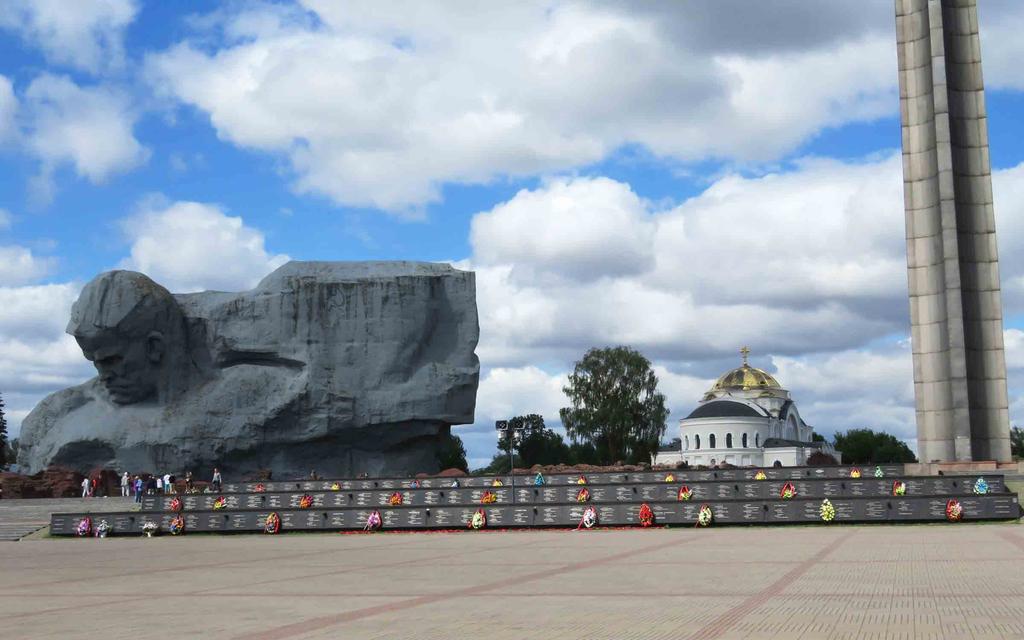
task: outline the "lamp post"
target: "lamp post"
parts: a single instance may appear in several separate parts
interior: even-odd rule
[[[520,421],[515,420],[511,422],[507,420],[499,420],[495,422],[495,427],[498,434],[499,442],[504,441],[507,447],[510,462],[511,492],[512,498],[511,502],[514,506],[516,497],[515,492],[514,455],[514,447],[521,442],[524,434],[528,429],[527,425]]]

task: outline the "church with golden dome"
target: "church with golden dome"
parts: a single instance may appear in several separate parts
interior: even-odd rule
[[[659,450],[655,460],[659,465],[682,461],[691,466],[716,466],[723,463],[739,466],[803,466],[811,454],[817,451],[829,454],[841,461],[840,455],[828,442],[812,441],[813,429],[802,418],[790,394],[770,373],[750,365],[748,361],[749,350],[745,346],[741,351],[743,360],[741,366],[724,373],[704,395],[697,407],[679,422],[679,451]]]

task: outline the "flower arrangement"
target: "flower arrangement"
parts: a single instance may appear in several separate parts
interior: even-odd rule
[[[172,519],[169,525],[169,532],[173,535],[179,535],[184,533],[185,529],[185,521],[183,516],[179,514]]]
[[[763,470],[759,470],[754,476],[754,480],[765,480],[768,478],[767,477]]]
[[[222,510],[227,508],[227,504],[225,496],[218,496],[214,501],[212,506],[213,510]]]
[[[475,530],[481,529],[485,527],[487,522],[486,515],[483,509],[477,509],[475,513],[472,516],[469,522],[469,527]]]
[[[364,527],[364,531],[376,531],[382,528],[383,523],[381,515],[379,511],[375,510],[368,514]]]
[[[675,479],[674,474],[669,473],[665,476],[664,481],[667,483],[671,483],[675,482]]]
[[[584,475],[580,475],[576,481],[576,484],[581,485],[586,485],[587,483],[587,479]]]
[[[699,509],[697,519],[696,526],[701,527],[707,527],[711,525],[714,517],[713,512],[710,506],[706,504],[702,504]]]
[[[987,482],[983,477],[979,477],[975,482],[973,486],[973,492],[978,495],[984,495],[989,493],[989,486]]]
[[[183,507],[183,503],[180,497],[175,496],[170,503],[170,510],[173,512],[178,512],[182,511]]]
[[[861,472],[859,468],[854,467],[850,470],[849,475],[850,478],[855,479],[861,478]]]
[[[830,500],[826,498],[822,502],[819,511],[821,519],[825,522],[830,522],[834,520],[835,516],[835,509]]]
[[[677,493],[677,501],[688,501],[692,498],[693,492],[687,485],[682,485],[684,486],[680,487]]]
[[[900,480],[895,480],[892,486],[892,496],[904,496],[906,493],[906,483]]]
[[[262,483],[257,483],[254,488],[254,492],[258,493],[262,493],[265,492],[265,485]]]
[[[780,499],[790,499],[794,498],[797,494],[796,490],[794,486],[791,482],[786,482],[781,488],[779,493]]]
[[[113,528],[111,526],[106,519],[102,519],[95,530],[95,536],[99,538],[106,538]]]
[[[655,518],[654,514],[649,505],[646,502],[641,505],[638,515],[639,524],[643,527],[649,527],[653,525]]]
[[[500,479],[496,478],[495,478],[490,486],[495,487],[502,487],[503,483]]]
[[[159,526],[155,522],[151,521],[146,521],[142,526],[142,531],[144,535],[148,538],[153,537],[159,530]]]
[[[340,491],[342,487],[340,483],[338,482],[333,482],[330,488],[333,491]]]
[[[884,477],[884,473],[880,466],[876,466],[874,472],[874,477],[877,478],[882,478]]]
[[[577,530],[584,528],[589,529],[594,527],[598,521],[598,515],[596,509],[592,506],[588,506],[584,511],[581,520],[577,527]]]
[[[410,488],[414,488],[416,489],[421,488],[421,484],[419,480],[417,479],[413,479],[410,484]]]
[[[314,497],[308,494],[304,494],[299,501],[299,507],[302,509],[307,509],[313,506],[314,502]]]
[[[497,501],[497,496],[495,493],[485,490],[480,500],[481,504],[491,504]]]
[[[963,511],[961,504],[956,499],[951,499],[947,501],[946,512],[946,516],[949,521],[954,522],[960,521],[962,519]]]
[[[389,496],[388,500],[388,504],[392,506],[398,506],[403,504],[403,500],[402,496],[400,492],[394,492]]]
[[[534,486],[542,486],[546,484],[546,481],[542,473],[538,472],[535,476],[534,481]]]
[[[91,535],[92,531],[92,522],[90,517],[86,516],[81,519],[78,524],[76,528],[76,532],[79,537],[87,537]]]
[[[590,492],[586,487],[582,487],[576,494],[576,502],[580,503],[584,503],[590,501]]]
[[[280,531],[281,523],[280,517],[276,512],[272,512],[265,518],[264,525],[264,534],[276,534]]]

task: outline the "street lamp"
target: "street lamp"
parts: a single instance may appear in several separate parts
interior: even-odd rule
[[[495,427],[498,434],[499,443],[504,441],[507,447],[510,464],[511,487],[512,503],[514,506],[516,497],[515,490],[514,457],[513,453],[514,449],[522,440],[524,435],[530,428],[522,421],[514,421],[511,425],[509,420],[499,420],[495,422]]]

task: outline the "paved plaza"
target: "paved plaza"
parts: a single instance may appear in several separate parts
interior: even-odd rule
[[[1024,525],[962,524],[898,526],[813,526],[741,528],[563,531],[195,536],[96,540],[38,538],[0,544],[0,638],[234,638],[250,640],[288,638],[588,638],[1024,638]]]

